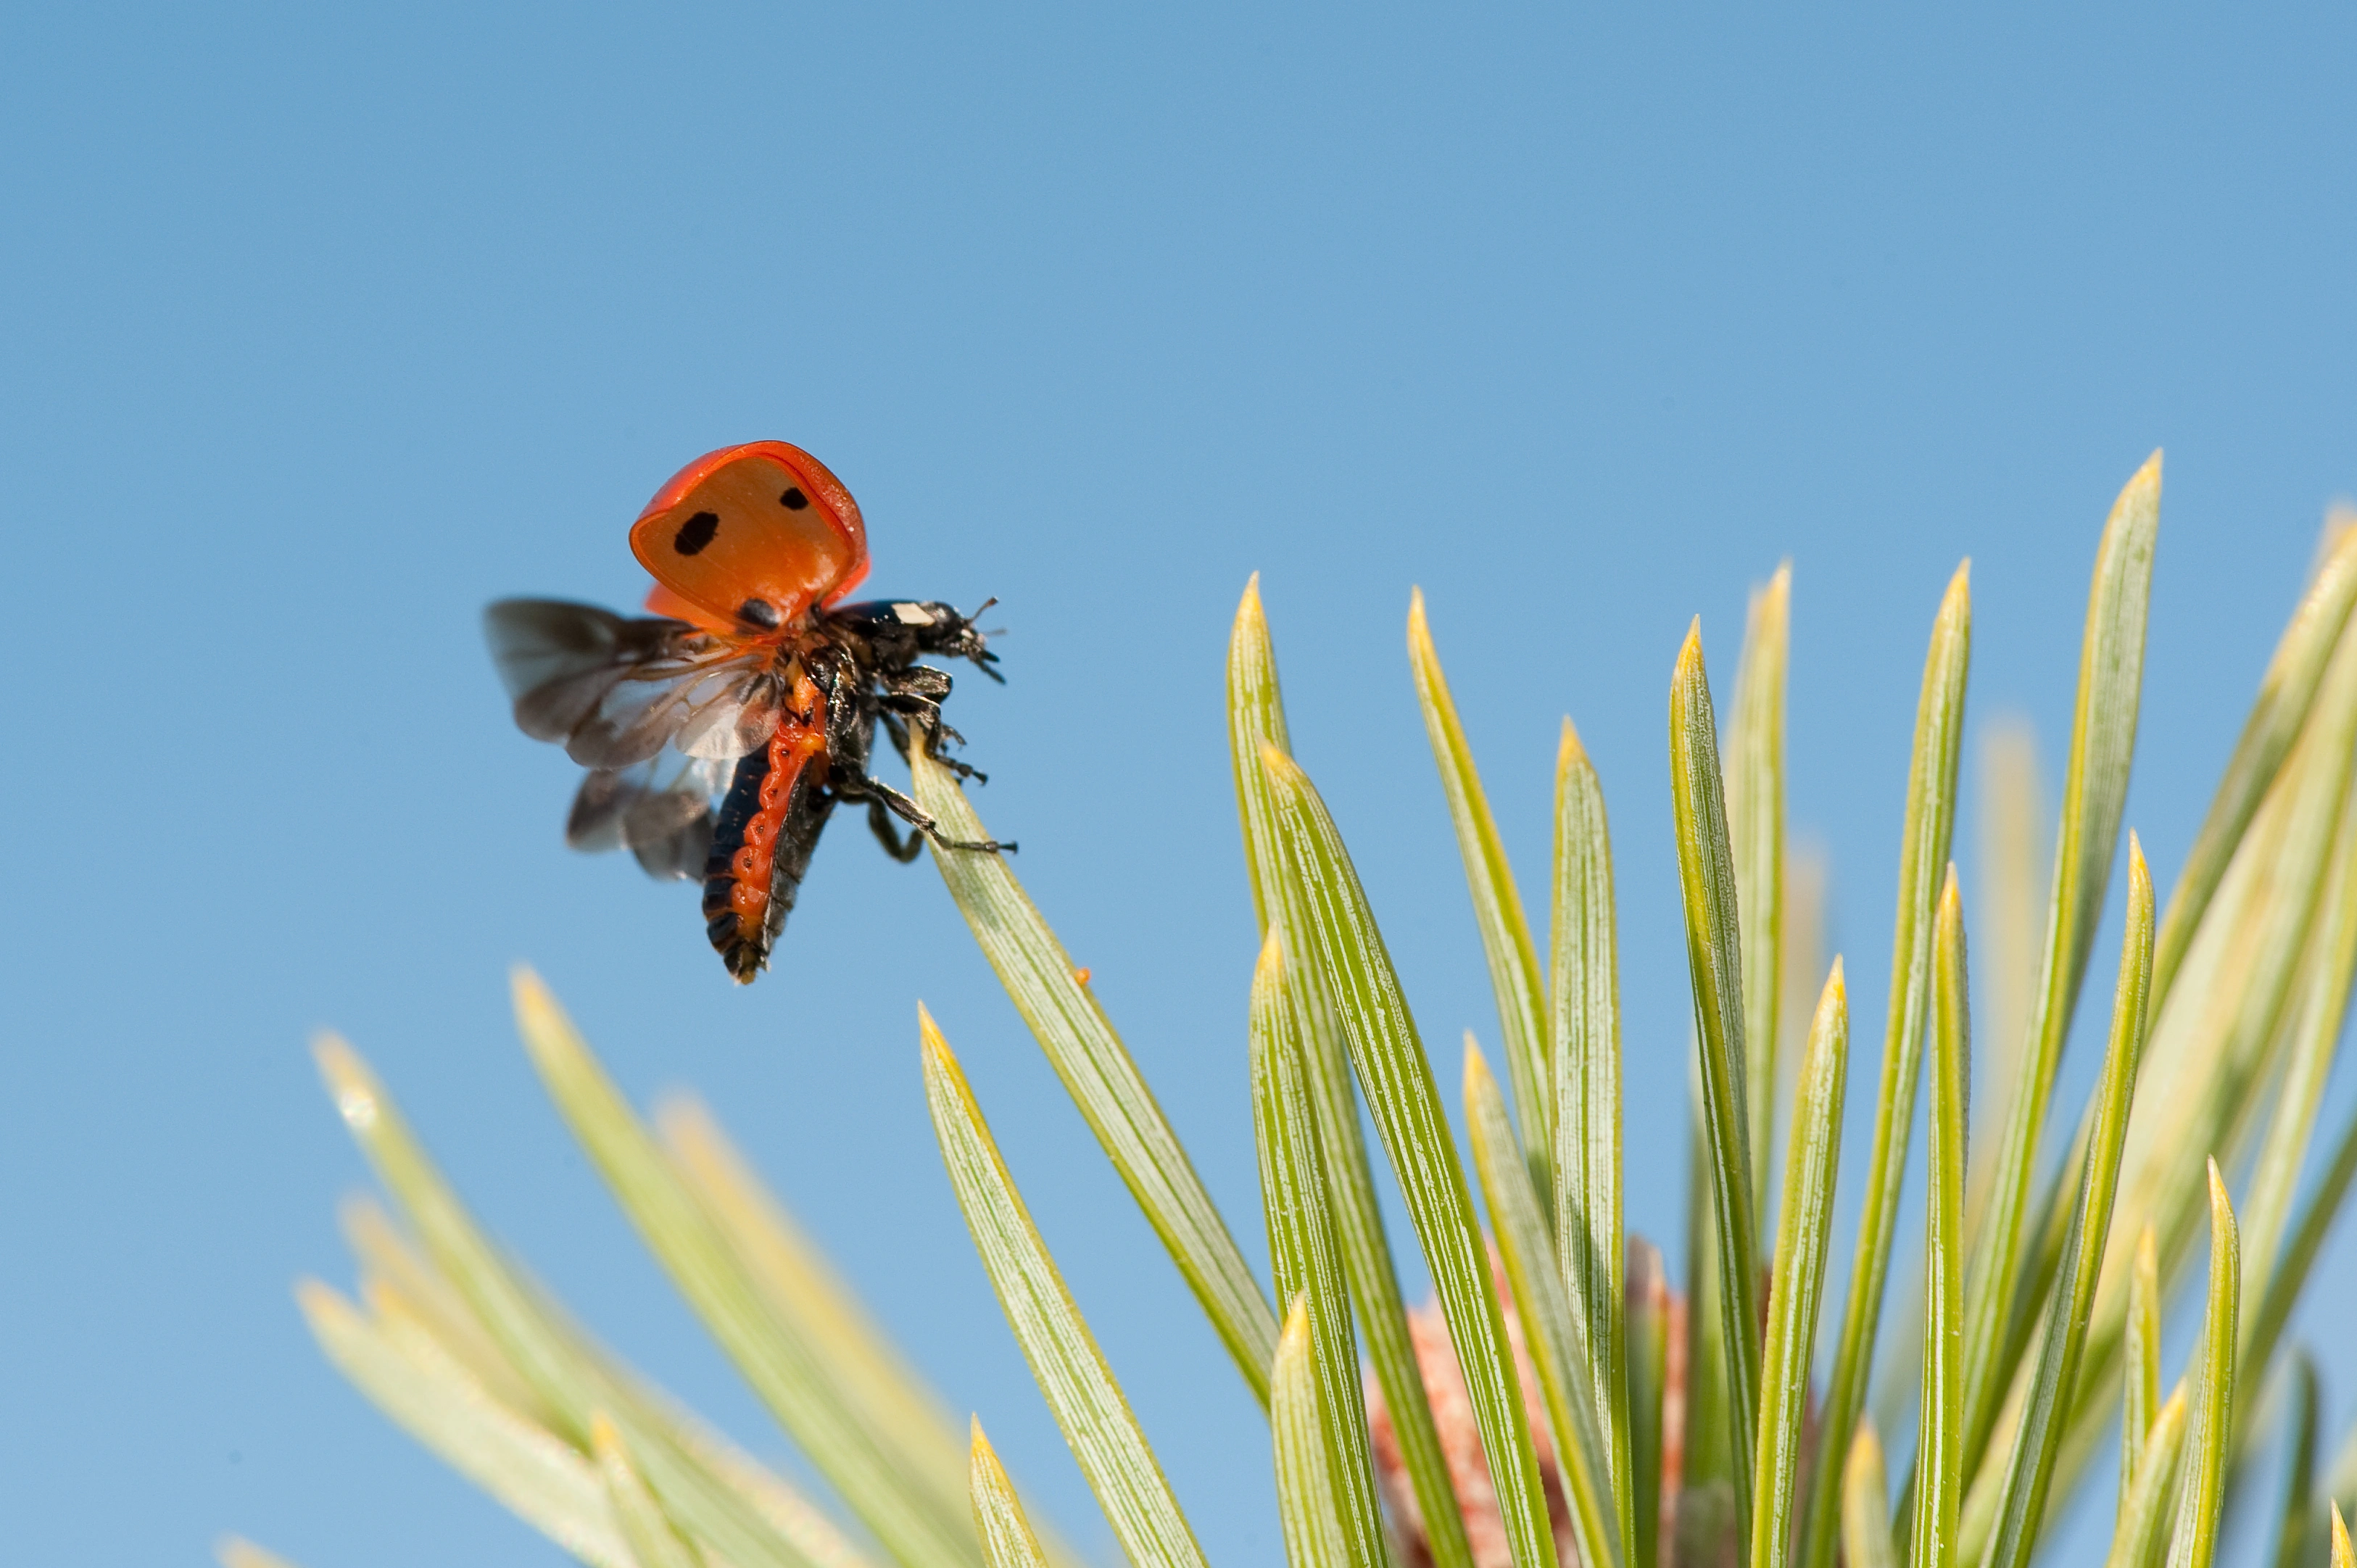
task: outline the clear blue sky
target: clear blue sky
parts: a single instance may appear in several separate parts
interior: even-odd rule
[[[1575,714],[1603,772],[1620,852],[1634,1225],[1664,1236],[1678,1215],[1686,1005],[1664,798],[1666,679],[1690,615],[1728,676],[1748,585],[1793,557],[1792,822],[1828,846],[1855,1007],[1880,1018],[1906,746],[1928,619],[1958,558],[1975,557],[1975,713],[2027,712],[2052,748],[2065,726],[2093,536],[2115,490],[2156,445],[2169,450],[2145,720],[2131,815],[2168,886],[2335,496],[2357,487],[2357,152],[2347,14],[1747,15],[1576,19],[1562,7],[1057,9],[130,6],[18,6],[0,27],[0,461],[10,544],[7,888],[0,929],[0,1505],[17,1561],[189,1563],[234,1529],[321,1568],[559,1560],[366,1409],[316,1357],[288,1297],[300,1273],[348,1280],[332,1208],[364,1176],[311,1075],[306,1035],[334,1025],[371,1053],[484,1216],[606,1336],[766,1453],[782,1445],[640,1251],[533,1086],[505,1022],[506,965],[539,964],[633,1093],[699,1087],[961,1409],[975,1409],[1079,1538],[1110,1547],[974,1262],[923,1118],[913,1014],[921,996],[948,1030],[1215,1561],[1275,1560],[1263,1427],[1174,1275],[983,965],[929,866],[890,866],[849,822],[824,845],[772,977],[737,993],[702,943],[692,895],[559,846],[569,768],[512,731],[477,636],[481,603],[516,591],[634,601],[625,525],[679,462],[721,443],[783,436],[821,454],[866,507],[878,592],[1002,602],[1006,687],[962,681],[952,712],[993,779],[980,803],[1110,1007],[1239,1231],[1256,1238],[1242,1038],[1253,940],[1219,707],[1225,628],[1247,574],[1262,571],[1302,754],[1351,837],[1443,1070],[1497,1023],[1402,652],[1407,591],[1419,583],[1528,897],[1540,897],[1555,726]],[[2357,1376],[2345,1334],[2328,1371],[2337,1411]],[[2341,1302],[2357,1279],[2346,1238],[2328,1263]]]

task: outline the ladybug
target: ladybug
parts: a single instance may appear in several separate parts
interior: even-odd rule
[[[767,966],[822,831],[838,801],[866,801],[870,828],[897,862],[911,862],[926,839],[943,849],[995,853],[1016,845],[948,839],[917,802],[868,772],[877,723],[905,759],[915,731],[930,756],[960,737],[940,719],[952,679],[922,658],[963,659],[1002,682],[975,618],[938,601],[840,601],[869,570],[863,519],[850,493],[817,458],[782,441],[725,447],[692,461],[658,491],[630,531],[632,553],[656,581],[640,618],[551,599],[501,599],[486,609],[486,636],[522,731],[560,744],[587,771],[565,827],[568,845],[590,853],[626,846],[653,877],[701,880],[707,936],[735,981],[748,984]],[[939,757],[962,778],[985,778],[960,761]]]

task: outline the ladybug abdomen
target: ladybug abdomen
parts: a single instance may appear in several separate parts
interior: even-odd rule
[[[734,979],[748,984],[767,963],[834,800],[827,783],[826,743],[823,730],[791,718],[780,725],[769,744],[740,759],[718,816],[705,873],[703,904],[709,939]]]

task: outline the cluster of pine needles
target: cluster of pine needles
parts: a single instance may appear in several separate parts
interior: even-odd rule
[[[1821,978],[1820,872],[1784,842],[1787,572],[1755,593],[1723,746],[1696,628],[1676,658],[1669,703],[1670,779],[1694,1011],[1693,1184],[1680,1295],[1652,1246],[1623,1232],[1620,1036],[1611,852],[1603,789],[1568,720],[1557,765],[1548,944],[1534,940],[1417,601],[1408,649],[1501,1015],[1502,1082],[1469,1038],[1461,1074],[1469,1178],[1390,955],[1335,822],[1291,750],[1257,587],[1238,611],[1226,674],[1235,782],[1263,948],[1249,995],[1253,1107],[1274,1294],[1256,1277],[1086,980],[1001,858],[950,852],[935,862],[992,966],[1269,1418],[1276,1498],[1291,1568],[2021,1567],[2115,1441],[2119,1473],[2110,1568],[2208,1568],[2230,1509],[2255,1510],[2271,1564],[2357,1568],[2341,1517],[2357,1493],[2357,1436],[2321,1458],[2317,1372],[2284,1328],[2357,1170],[2357,1119],[2309,1157],[2357,964],[2357,527],[2332,527],[2166,905],[2127,833],[2124,927],[2098,1082],[2072,1127],[2052,1122],[2060,1063],[2119,860],[2160,502],[2158,456],[2122,491],[2098,542],[2049,878],[2020,740],[1998,740],[1982,774],[1984,1053],[1975,1096],[1963,899],[1952,861],[1970,636],[1969,573],[1959,568],[1932,618],[1905,806],[1889,1001],[1865,1166],[1839,1171],[1851,1029],[1840,961]],[[647,1244],[840,1505],[814,1503],[603,1348],[482,1232],[355,1050],[328,1039],[317,1051],[334,1101],[393,1199],[348,1208],[361,1299],[307,1283],[300,1304],[325,1353],[387,1416],[592,1568],[1068,1568],[1081,1561],[1013,1487],[976,1422],[966,1435],[697,1104],[640,1118],[535,977],[517,975],[521,1036],[553,1100]],[[1122,1551],[1137,1568],[1202,1568],[1203,1554],[1146,1438],[1031,1219],[948,1041],[920,1010],[923,1078],[944,1165],[1006,1316]],[[1404,1304],[1362,1126],[1372,1125],[1437,1293],[1437,1309]],[[1820,1323],[1839,1175],[1861,1196],[1839,1323]],[[919,758],[915,793],[952,839],[989,837],[952,777]],[[1920,1080],[1926,1079],[1923,1217],[1891,1282]],[[2160,1326],[2179,1296],[2201,1316],[2186,1367],[2163,1369]],[[231,1541],[231,1568],[280,1561]],[[2284,1483],[2255,1496],[2270,1446]]]

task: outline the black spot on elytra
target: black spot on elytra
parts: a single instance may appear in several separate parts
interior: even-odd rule
[[[720,521],[716,513],[707,510],[695,513],[680,527],[674,538],[674,547],[679,554],[691,556],[697,554],[712,542],[716,535]]]
[[[798,487],[790,487],[781,495],[780,501],[788,510],[800,510],[808,508],[811,503],[805,493]]]
[[[742,621],[773,630],[780,623],[780,617],[775,607],[767,601],[759,597],[749,597],[738,607],[737,616]]]

